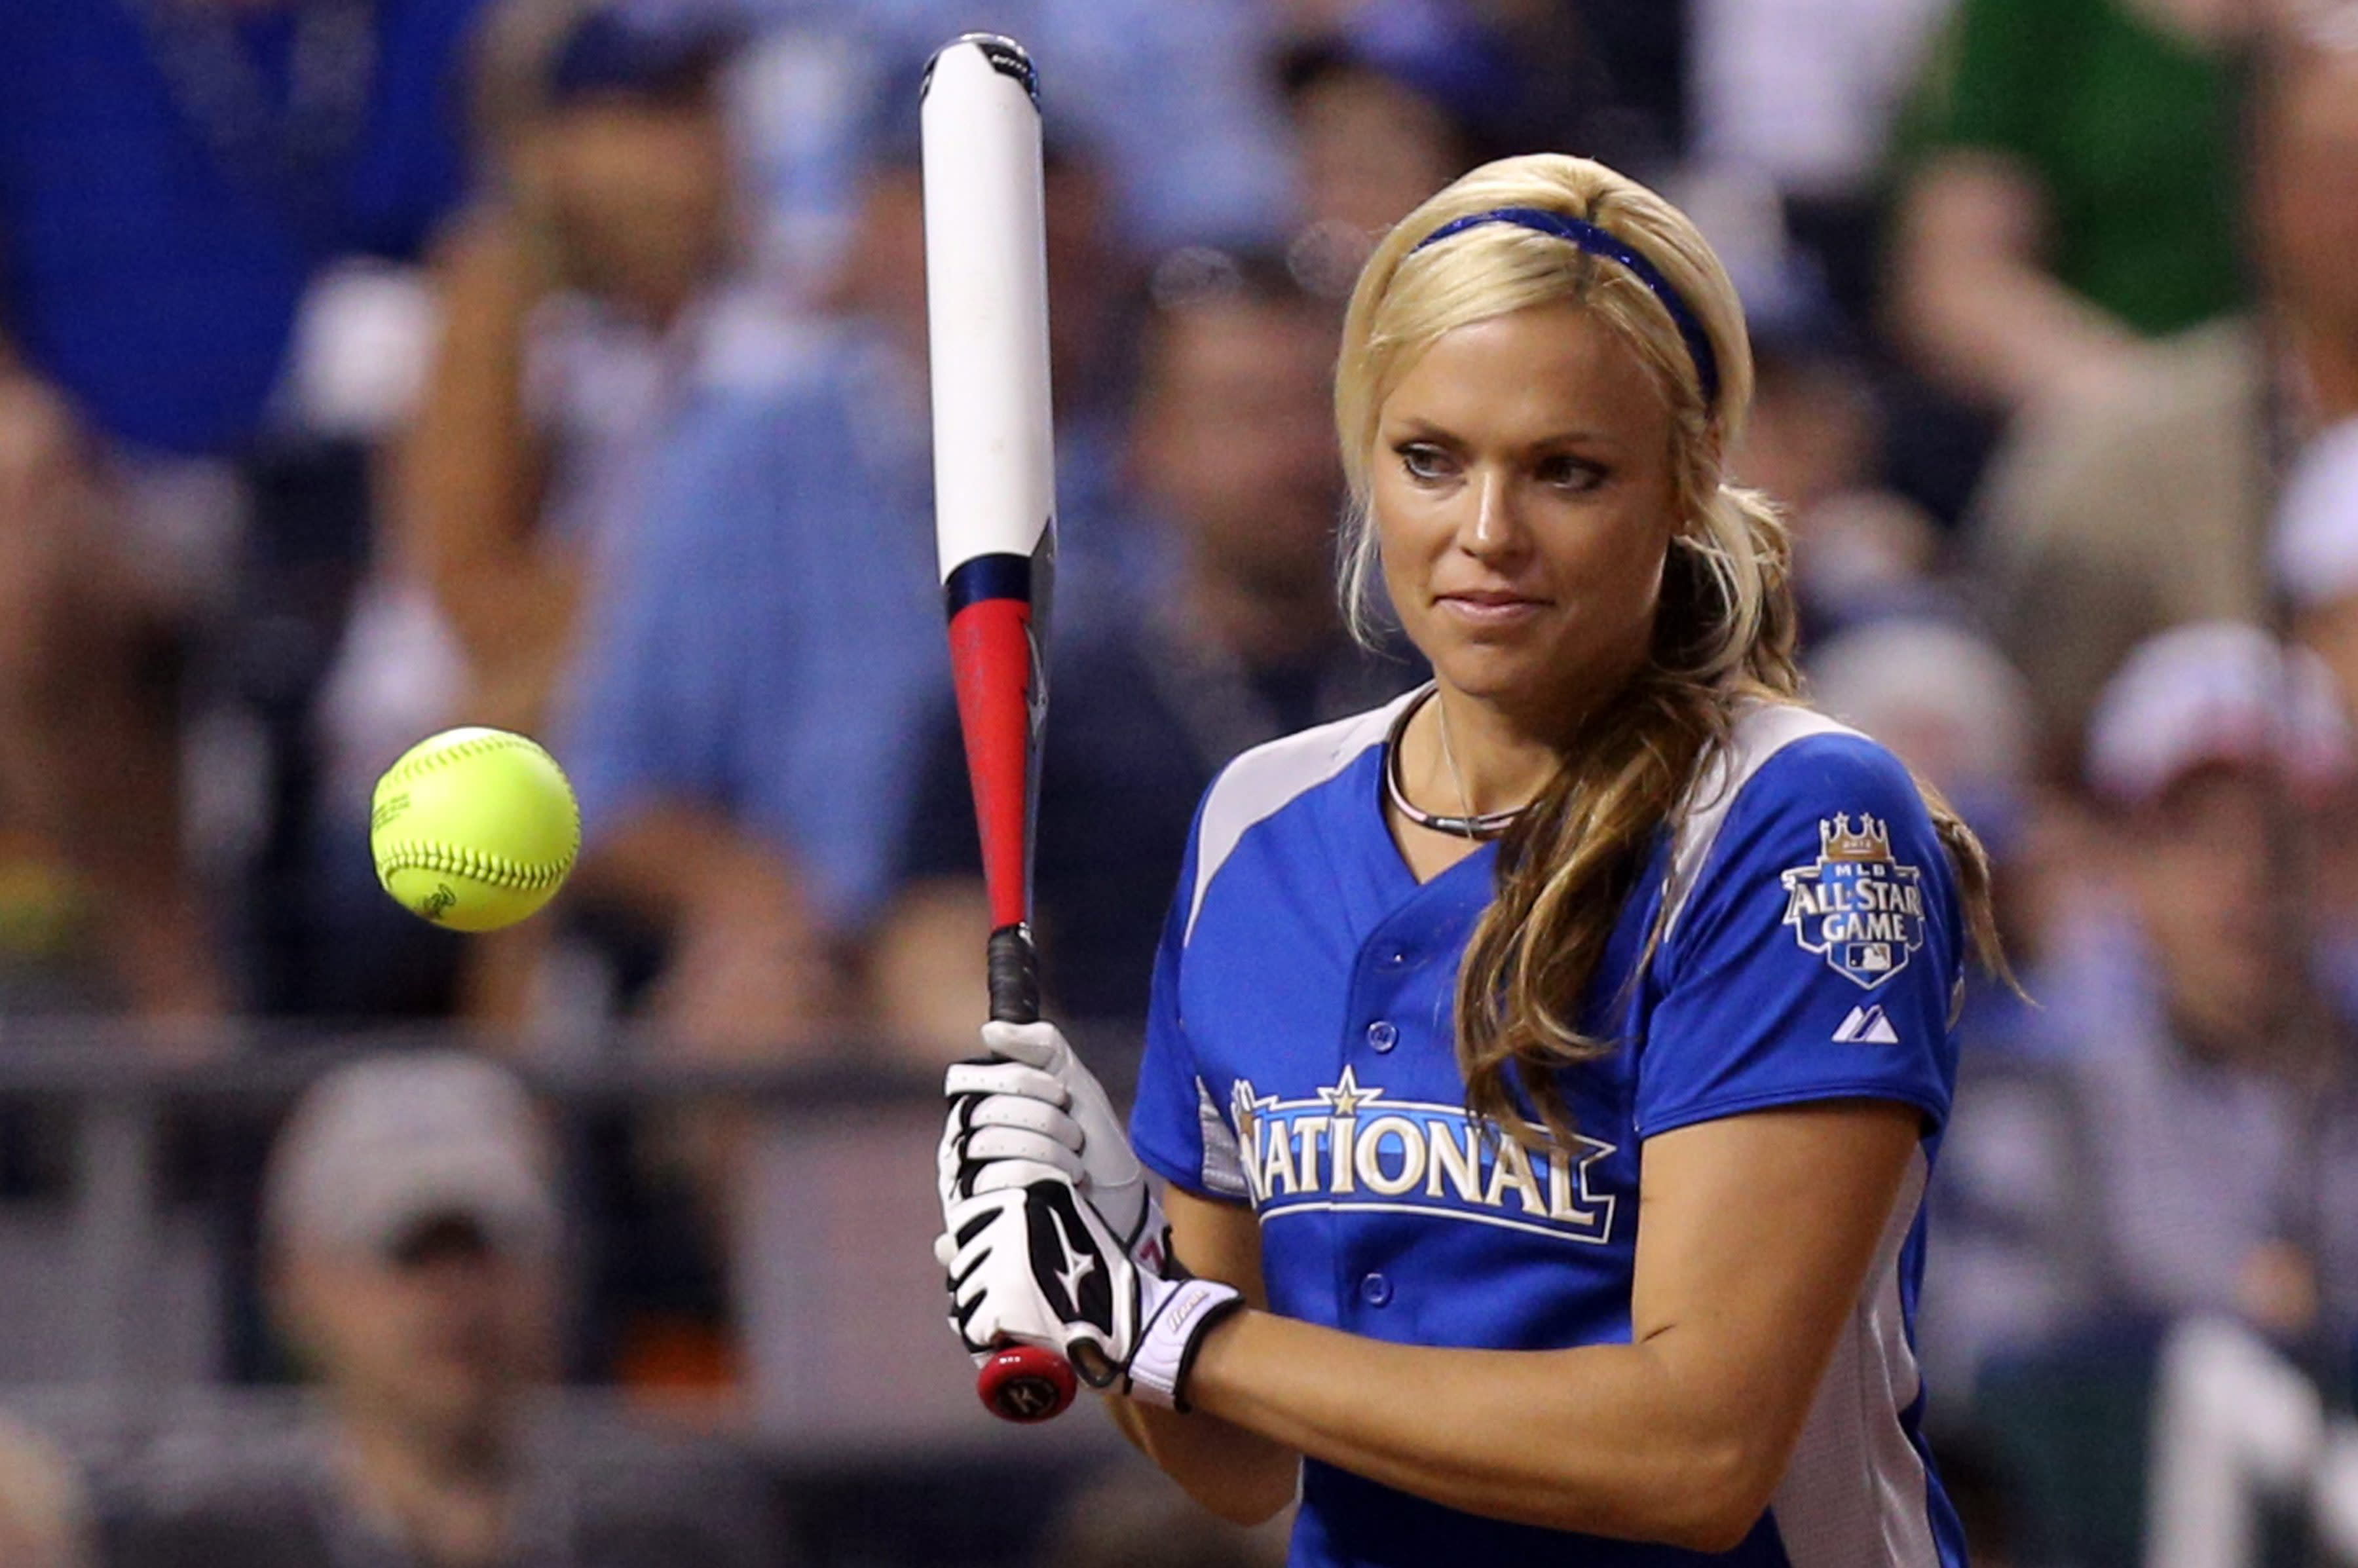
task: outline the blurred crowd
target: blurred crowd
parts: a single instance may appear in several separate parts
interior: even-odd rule
[[[1603,157],[1685,205],[1738,279],[1759,356],[1759,399],[1732,466],[1789,510],[1816,702],[1895,747],[1990,844],[2015,976],[1974,982],[1920,1328],[1933,1412],[1986,1562],[2130,1562],[2150,1346],[2173,1318],[2229,1314],[2346,1381],[2358,1332],[2358,8],[2344,0],[12,0],[0,9],[0,1021],[128,1018],[161,1063],[201,1061],[240,1023],[422,1025],[427,1045],[330,1075],[286,1120],[224,1118],[185,1130],[163,1179],[207,1211],[224,1305],[211,1376],[316,1385],[316,1414],[269,1442],[170,1454],[95,1479],[34,1432],[0,1438],[0,1563],[785,1563],[815,1551],[738,1452],[658,1424],[591,1456],[546,1441],[535,1402],[562,1379],[773,1431],[898,1359],[902,1327],[932,1320],[925,1116],[785,1136],[749,1100],[549,1121],[500,1059],[616,1052],[687,1067],[936,1068],[970,1048],[987,924],[933,559],[916,85],[929,50],[970,26],[1022,38],[1042,76],[1060,527],[1036,899],[1049,1003],[1112,1083],[1134,1051],[1157,936],[1199,791],[1246,746],[1379,701],[1422,677],[1408,652],[1354,643],[1336,611],[1330,365],[1343,297],[1373,237],[1473,162],[1546,147]],[[365,841],[369,783],[416,738],[457,722],[527,730],[557,752],[582,795],[585,851],[557,909],[514,932],[465,941],[416,922],[376,890]],[[1268,1543],[1186,1529],[1120,1475],[1003,1561],[1250,1563]],[[0,1101],[0,1217],[55,1200],[65,1177],[56,1106]],[[815,1274],[860,1304],[833,1383],[795,1355]],[[941,1335],[910,1383],[952,1390],[964,1371]]]

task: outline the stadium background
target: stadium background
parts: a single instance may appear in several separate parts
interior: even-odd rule
[[[974,26],[1024,39],[1044,79],[1063,535],[1039,899],[1054,1002],[1110,1082],[1127,1078],[1152,941],[1195,794],[1226,756],[1416,679],[1396,651],[1352,648],[1332,616],[1326,363],[1342,295],[1372,235],[1470,163],[1541,147],[1595,154],[1658,185],[1695,216],[1738,278],[1761,366],[1759,406],[1732,466],[1790,508],[1816,700],[1897,747],[1992,844],[2022,1000],[1993,983],[1971,994],[1920,1331],[1941,1461],[1985,1568],[2358,1562],[2358,5],[2301,0],[16,0],[0,16],[0,1564],[374,1563],[1246,1564],[1280,1561],[1282,1539],[1199,1519],[1088,1411],[1038,1432],[999,1427],[974,1404],[929,1256],[934,1085],[979,1011],[978,889],[930,561],[914,81],[930,48]],[[585,860],[557,910],[512,935],[464,943],[409,920],[373,888],[364,844],[368,782],[412,740],[457,721],[528,729],[557,751],[584,793]],[[314,1231],[442,1177],[396,1124],[448,1112],[452,1156],[541,1171],[553,1222],[508,1258],[490,1187],[451,1189],[460,1236],[395,1237],[343,1296],[299,1281]],[[341,1475],[432,1473],[432,1426],[387,1418],[446,1286],[514,1314],[466,1373],[493,1454],[471,1479],[372,1510]],[[273,1143],[306,1087],[360,1065],[376,1109],[320,1123],[302,1170]],[[491,1063],[530,1087],[539,1122],[505,1119]]]

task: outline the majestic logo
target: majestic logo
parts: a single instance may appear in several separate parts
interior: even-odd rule
[[[1920,869],[1893,860],[1887,824],[1863,813],[1855,830],[1847,813],[1820,822],[1821,854],[1813,864],[1788,869],[1780,876],[1789,896],[1784,918],[1803,951],[1822,956],[1831,968],[1864,989],[1874,989],[1901,971],[1923,941],[1923,907]]]
[[[1591,1166],[1617,1147],[1583,1135],[1572,1151],[1533,1153],[1455,1105],[1391,1099],[1381,1087],[1361,1087],[1348,1066],[1336,1084],[1301,1100],[1259,1096],[1249,1080],[1237,1080],[1230,1099],[1249,1192],[1263,1223],[1291,1213],[1336,1210],[1418,1213],[1531,1232],[1554,1238],[1596,1245],[1609,1242],[1617,1198],[1591,1190]]]
[[[1833,1042],[1838,1044],[1898,1044],[1899,1036],[1880,1004],[1855,1006],[1832,1035]]]

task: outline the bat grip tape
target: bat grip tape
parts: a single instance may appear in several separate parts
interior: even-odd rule
[[[1028,925],[1019,924],[997,928],[990,934],[986,953],[990,1019],[997,1022],[1031,1023],[1039,1021],[1041,1009],[1035,949]]]

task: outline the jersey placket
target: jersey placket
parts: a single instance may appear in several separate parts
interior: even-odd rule
[[[1348,1005],[1337,1054],[1335,1100],[1328,1137],[1334,1182],[1357,1184],[1368,1174],[1357,1162],[1368,1102],[1383,1099],[1455,1102],[1463,1098],[1453,1033],[1456,963],[1476,919],[1491,896],[1496,855],[1486,849],[1422,884],[1412,882],[1401,866],[1403,897],[1364,939],[1353,965]],[[1413,1337],[1417,1301],[1401,1254],[1413,1239],[1414,1217],[1339,1210],[1330,1217],[1337,1321],[1372,1337],[1405,1341]]]

